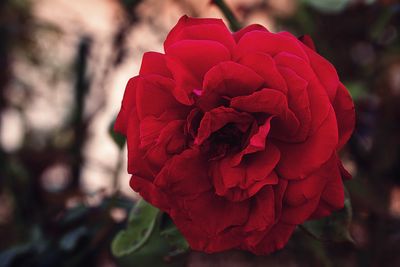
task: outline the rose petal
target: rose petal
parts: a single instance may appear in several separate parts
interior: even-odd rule
[[[160,75],[168,78],[172,78],[172,77],[171,73],[167,67],[165,57],[165,55],[160,53],[154,52],[147,52],[143,54],[143,56],[139,74],[141,75],[154,74]]]
[[[224,198],[217,196],[210,192],[211,193],[205,193],[197,198],[185,201],[186,207],[190,214],[190,217],[199,224],[204,226],[206,235],[213,236],[232,226],[240,226],[245,224],[249,215],[249,204],[247,201],[237,202],[233,202],[229,201]],[[207,216],[204,216],[204,211],[207,210]],[[240,212],[236,211],[240,210]]]
[[[297,39],[286,36],[263,31],[253,31],[244,35],[239,41],[234,51],[233,56],[234,59],[239,59],[243,56],[252,53],[264,53],[273,56],[283,51],[295,55],[308,61],[308,57],[300,44]]]
[[[246,156],[239,165],[232,165],[233,161],[231,157],[227,157],[214,164],[213,169],[213,178],[216,194],[223,196],[233,201],[241,201],[253,196],[265,185],[278,183],[278,177],[273,171],[274,168],[279,160],[279,150],[274,145],[269,144],[265,151],[247,155]]]
[[[206,159],[202,156],[198,150],[194,149],[189,149],[175,156],[168,161],[157,176],[154,182],[156,186],[162,188],[163,191],[173,195],[194,197],[199,194],[211,190],[211,184],[210,184],[207,171],[208,167]]]
[[[285,52],[279,54],[274,58],[278,66],[281,66],[285,68],[279,68],[281,73],[288,82],[292,81],[291,77],[300,77],[308,82],[308,86],[307,90],[309,102],[309,108],[311,113],[312,119],[310,127],[310,134],[312,134],[321,124],[325,119],[328,114],[330,101],[327,93],[325,88],[321,84],[317,77],[307,63],[307,62],[300,58]],[[296,74],[295,76],[293,72]]]
[[[303,204],[299,206],[294,206],[285,205],[283,208],[282,212],[281,221],[287,223],[291,224],[295,224],[295,225],[304,223],[307,219],[309,219],[313,212],[317,209],[320,199],[320,197],[321,193],[320,192],[318,196],[314,198],[309,200]]]
[[[282,75],[284,77],[289,88],[287,96],[288,105],[290,109],[295,115],[299,123],[296,131],[285,131],[284,132],[285,128],[273,128],[271,135],[280,140],[291,143],[303,142],[311,132],[312,114],[310,108],[310,102],[309,98],[308,89],[312,90],[309,86],[308,82],[300,77],[293,71],[291,69],[282,67],[278,67],[278,68]]]
[[[332,211],[341,208],[344,202],[344,195],[343,186],[339,169],[337,163],[337,158],[335,154],[333,154],[330,159],[315,172],[303,180],[289,182],[285,195],[284,200],[285,205],[283,210],[282,219],[284,222],[296,224],[301,224],[307,219],[321,216],[327,212],[323,209],[318,210],[318,207],[325,208],[327,203]]]
[[[147,160],[145,160],[144,155],[145,151],[140,148],[139,123],[138,117],[136,113],[136,109],[133,109],[129,117],[129,121],[126,123],[128,124],[126,136],[127,140],[128,160],[128,173],[136,175],[149,180],[153,180],[155,173],[156,172],[152,169]]]
[[[114,130],[119,133],[126,135],[128,122],[129,120],[129,116],[131,113],[132,109],[136,107],[136,83],[137,77],[136,77],[129,79],[125,89],[123,99],[121,104],[121,108],[115,122],[114,126]]]
[[[303,45],[304,50],[309,57],[310,65],[317,76],[320,82],[325,89],[328,95],[330,100],[333,101],[334,96],[336,95],[336,91],[339,85],[339,78],[337,74],[336,70],[332,64],[327,60],[311,49],[307,45]]]
[[[252,24],[248,26],[243,28],[238,31],[234,33],[233,32],[233,37],[237,43],[238,42],[239,42],[242,37],[246,34],[250,32],[257,31],[264,31],[269,32],[264,26],[257,24]]]
[[[318,208],[311,217],[316,218],[320,218],[329,215],[333,211],[338,210],[344,207],[344,202],[345,198],[344,191],[344,186],[341,177],[340,168],[334,163],[337,159],[336,157],[331,160],[332,162],[331,173],[321,196],[320,202]]]
[[[340,83],[336,93],[336,95],[332,104],[335,111],[336,116],[338,125],[339,136],[339,140],[338,149],[339,150],[345,145],[351,136],[355,126],[355,111],[354,104],[349,93],[345,87]]]
[[[279,175],[280,175],[287,179],[301,179],[306,177],[318,168],[329,159],[336,148],[338,141],[338,134],[336,118],[332,107],[330,107],[330,111],[328,116],[317,131],[305,141],[302,143],[287,143],[276,140],[274,141],[281,153],[281,158],[276,169]]]
[[[298,38],[302,43],[314,51],[316,51],[316,48],[314,43],[312,39],[309,35],[303,35]]]
[[[178,22],[170,32],[167,37],[164,43],[165,52],[174,44],[180,41],[185,40],[210,40],[219,42],[223,45],[230,51],[235,44],[235,41],[226,26],[221,19],[197,18],[191,18],[185,15],[180,18]]]
[[[241,246],[245,249],[248,250],[257,255],[267,255],[274,251],[282,249],[285,246],[297,225],[288,224],[280,222],[273,226],[263,238],[257,245],[248,244],[247,242]]]
[[[156,187],[155,187],[153,183],[147,179],[144,178],[137,175],[132,175],[130,181],[130,187],[135,191],[139,193],[146,201],[150,203],[154,206],[164,211],[165,212],[170,212],[170,205],[167,205],[170,203],[168,195],[167,195]]]
[[[158,117],[162,114],[169,109],[174,109],[185,108],[175,98],[172,93],[174,86],[174,82],[170,79],[157,75],[145,75],[147,76],[137,78],[136,91],[136,98],[137,112],[140,120],[147,116],[153,116]]]
[[[252,201],[251,210],[250,214],[249,219],[246,224],[244,229],[246,232],[255,231],[268,231],[269,228],[272,227],[275,222],[275,200],[273,186],[264,186],[257,194]]]
[[[167,161],[169,159],[175,155],[181,153],[185,149],[186,143],[186,138],[183,133],[184,120],[174,120],[164,124],[162,129],[154,134],[158,134],[155,142],[153,142],[146,152],[145,157],[149,162],[159,170]]]
[[[247,130],[253,120],[251,116],[246,113],[237,111],[231,108],[222,107],[218,107],[205,113],[200,123],[198,130],[197,136],[195,140],[195,144],[202,144],[210,135],[223,127],[229,123],[234,123],[237,128],[243,132]]]
[[[288,107],[287,98],[284,94],[279,91],[271,89],[264,88],[247,96],[241,96],[233,98],[231,100],[230,106],[235,109],[252,113],[258,113],[260,112],[272,115],[277,115],[275,117],[273,131],[275,132],[274,136],[278,138],[282,138],[284,136],[290,136],[294,135],[297,131],[299,127],[299,121],[295,115]]]
[[[264,80],[266,87],[278,90],[286,94],[287,92],[287,88],[286,83],[277,68],[275,62],[270,55],[262,53],[249,53],[251,54],[246,54],[241,57],[237,62],[250,68],[262,77]]]
[[[247,67],[231,61],[227,61],[219,64],[214,67],[207,72],[204,78],[202,94],[198,101],[197,105],[204,111],[220,106],[221,104],[222,97],[232,97],[251,94],[253,92],[261,88],[264,84],[263,78],[249,68]]]
[[[167,64],[173,76],[175,81],[183,87],[187,86],[185,85],[186,80],[188,84],[196,87],[185,89],[191,91],[200,88],[205,73],[220,62],[230,60],[230,53],[224,46],[217,42],[204,40],[184,40],[178,42],[171,46],[166,50],[167,60]],[[171,65],[174,60],[178,61],[183,67],[177,68],[177,64]]]

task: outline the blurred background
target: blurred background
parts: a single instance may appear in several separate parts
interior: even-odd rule
[[[208,0],[86,0],[77,1],[59,0],[0,0],[0,266],[162,266],[258,266],[400,266],[400,2],[392,0],[225,0],[227,4],[243,25],[259,23],[274,31],[287,30],[298,36],[308,34],[312,36],[319,52],[336,66],[340,77],[351,93],[356,103],[357,129],[342,155],[346,167],[355,177],[346,183],[353,207],[353,219],[349,227],[354,243],[346,242],[317,241],[300,231],[296,232],[286,248],[268,257],[256,257],[244,252],[230,252],[212,255],[191,252],[178,256],[169,254],[164,243],[141,254],[161,259],[158,263],[133,257],[114,258],[110,251],[110,243],[116,232],[125,226],[128,212],[138,197],[128,187],[129,176],[126,172],[126,150],[120,137],[111,134],[110,127],[118,111],[127,80],[138,73],[142,55],[146,51],[162,51],[162,43],[171,28],[183,14],[196,17],[224,17],[219,8]]]

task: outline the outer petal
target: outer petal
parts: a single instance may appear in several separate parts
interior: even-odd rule
[[[160,75],[168,78],[172,78],[172,77],[171,73],[167,67],[165,57],[165,55],[160,53],[154,52],[147,52],[143,54],[143,56],[141,66],[139,74],[141,75],[154,74]]]
[[[171,195],[188,197],[190,198],[197,197],[199,194],[212,190],[211,184],[209,181],[207,170],[208,166],[207,160],[203,157],[197,149],[187,149],[179,155],[175,156],[169,160],[161,171],[157,176],[154,182],[155,185]]]
[[[312,121],[312,114],[310,108],[310,102],[308,90],[309,89],[309,83],[305,80],[298,76],[295,72],[288,68],[279,67],[280,72],[285,79],[289,89],[287,95],[287,99],[290,110],[294,113],[296,117],[299,122],[298,127],[296,131],[283,131],[278,128],[277,129],[273,128],[272,135],[276,138],[283,141],[291,143],[299,142],[303,142],[310,133]]]
[[[277,166],[277,172],[286,179],[301,179],[306,177],[314,171],[315,171],[329,159],[335,150],[338,143],[338,134],[336,118],[332,107],[330,107],[330,111],[328,116],[317,131],[304,142],[303,143],[293,144],[277,141],[275,143],[281,151],[281,158]]]
[[[159,141],[161,137],[160,133],[163,129],[165,127],[171,122],[178,121],[182,121],[182,118],[184,118],[186,113],[179,110],[166,110],[162,115],[158,117],[150,115],[145,117],[141,120],[139,128],[140,138],[140,148],[148,148],[148,146]],[[181,132],[183,133],[183,129]]]
[[[130,180],[130,185],[133,190],[137,192],[148,202],[160,209],[166,212],[170,212],[170,207],[171,209],[170,203],[169,196],[162,191],[158,188],[150,181],[149,180],[142,177],[133,174]]]
[[[275,199],[273,187],[272,185],[268,186],[264,186],[257,194],[252,201],[250,214],[249,219],[245,225],[245,229],[247,232],[256,231],[268,231],[269,228],[272,227],[275,222]]]
[[[137,113],[140,120],[147,116],[153,116],[158,117],[162,115],[166,110],[184,108],[184,106],[178,102],[176,98],[173,95],[174,86],[174,82],[170,79],[157,75],[148,75],[144,77],[138,77],[136,87],[136,103]]]
[[[285,246],[297,225],[288,224],[281,222],[279,222],[273,226],[264,237],[261,242],[254,246],[245,244],[243,247],[249,250],[253,253],[259,255],[266,255],[281,249]]]
[[[302,43],[311,49],[311,50],[316,51],[316,48],[314,43],[312,39],[309,35],[303,35],[298,38]]]
[[[326,215],[326,207],[329,206],[331,211],[343,207],[344,199],[343,185],[341,181],[341,177],[335,153],[326,163],[321,166],[319,170],[302,180],[289,182],[285,195],[284,201],[285,205],[283,210],[282,221],[294,224],[300,224],[311,217],[320,217]]]
[[[127,130],[127,134],[128,166],[128,173],[136,175],[149,180],[153,180],[155,175],[155,170],[151,167],[149,163],[145,158],[145,151],[140,148],[139,123],[135,110],[133,110],[129,117],[128,125]]]
[[[334,211],[343,208],[344,204],[345,195],[344,194],[344,186],[341,177],[341,172],[340,167],[337,163],[338,159],[335,155],[331,160],[332,167],[330,173],[331,173],[329,177],[326,185],[322,193],[320,201],[317,208],[311,216],[312,220],[313,219],[324,217],[330,215]]]
[[[349,93],[345,87],[340,82],[336,95],[332,104],[335,111],[336,116],[338,124],[339,138],[338,150],[342,148],[346,144],[350,137],[354,129],[355,125],[355,111],[354,104]]]
[[[248,219],[249,213],[249,204],[247,201],[237,202],[232,202],[222,197],[217,196],[212,192],[205,193],[195,199],[189,199],[185,200],[185,207],[194,222],[203,226],[206,236],[213,237],[230,227],[244,225]],[[203,216],[205,211],[207,211],[207,216]]]
[[[243,56],[252,53],[265,53],[273,56],[283,51],[295,55],[308,61],[308,58],[297,39],[283,35],[276,34],[268,32],[260,31],[253,31],[244,35],[240,40],[235,48],[234,53],[234,59],[239,59]]]
[[[281,72],[287,81],[291,81],[291,77],[296,76],[287,72],[290,70],[293,71],[297,76],[308,82],[308,86],[307,90],[309,102],[309,107],[312,117],[312,121],[310,127],[310,134],[312,134],[321,124],[325,119],[328,114],[330,106],[329,104],[330,102],[326,90],[319,82],[319,81],[309,66],[306,61],[298,57],[285,52],[283,52],[276,56],[275,59],[278,66],[282,66]]]
[[[233,32],[233,36],[236,42],[239,42],[242,37],[246,34],[250,32],[257,31],[262,31],[269,32],[264,26],[257,24],[252,24],[248,26],[244,28],[243,28],[238,31],[234,33]]]
[[[319,80],[325,89],[328,95],[331,102],[336,94],[339,83],[339,78],[337,74],[336,70],[332,64],[324,58],[311,49],[305,45],[303,45],[303,49],[307,54],[309,58],[310,64],[313,70],[318,77]]]
[[[224,46],[219,43],[214,41],[202,40],[197,41],[193,40],[185,40],[178,42],[171,46],[166,50],[167,60],[167,65],[171,72],[178,87],[182,88],[183,91],[190,93],[194,90],[200,90],[203,79],[205,73],[214,66],[223,61],[230,60],[231,57],[229,51]]]
[[[209,40],[216,41],[220,43],[225,46],[229,50],[231,50],[235,44],[235,41],[226,26],[221,19],[197,18],[191,18],[185,15],[181,17],[176,26],[171,30],[166,39],[164,43],[164,49],[168,50],[170,46],[171,46],[177,42],[184,40]]]
[[[115,131],[125,135],[127,134],[127,130],[129,118],[129,116],[131,113],[132,109],[136,107],[136,81],[137,77],[133,78],[131,78],[128,82],[125,89],[123,99],[121,104],[121,108],[115,122],[114,129]]]
[[[158,137],[156,140],[146,151],[145,157],[148,162],[159,169],[166,163],[168,159],[180,153],[185,149],[186,145],[186,138],[183,133],[184,121],[180,120],[175,120],[167,123],[163,129],[158,133]]]

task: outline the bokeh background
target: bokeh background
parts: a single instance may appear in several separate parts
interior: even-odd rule
[[[138,73],[142,55],[146,51],[162,51],[162,43],[167,33],[183,13],[195,17],[224,17],[219,8],[206,0],[0,0],[0,266],[162,266],[136,257],[114,258],[110,251],[110,242],[117,231],[124,227],[129,210],[137,199],[137,195],[129,189],[126,168],[126,150],[110,132],[110,127],[119,109],[126,81]],[[400,266],[400,2],[393,0],[225,0],[243,25],[259,23],[274,31],[288,30],[296,35],[308,34],[312,36],[319,52],[336,66],[340,77],[351,93],[356,104],[357,128],[351,140],[341,155],[347,168],[355,178],[346,183],[353,207],[353,219],[349,229],[354,242],[317,241],[301,231],[296,232],[286,248],[268,257],[257,257],[238,251],[212,255],[190,252],[183,255],[170,255],[163,245],[146,255],[158,259],[169,266],[272,266]]]

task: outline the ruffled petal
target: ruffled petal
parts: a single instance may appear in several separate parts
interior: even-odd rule
[[[239,165],[233,165],[237,163],[234,157],[227,157],[216,163],[215,164],[213,170],[213,178],[216,194],[223,196],[233,201],[242,201],[253,196],[264,186],[278,183],[278,177],[273,170],[279,160],[280,154],[278,149],[274,145],[269,144],[265,151],[252,154],[248,154],[244,157]]]
[[[195,140],[195,144],[201,144],[213,133],[225,126],[226,124],[231,123],[235,124],[236,127],[243,132],[244,132],[249,128],[250,124],[253,120],[252,116],[248,114],[243,112],[239,112],[231,108],[222,107],[218,107],[205,113],[200,123],[198,130],[197,136]]]
[[[241,111],[252,113],[265,113],[270,115],[274,115],[273,126],[272,128],[274,132],[273,136],[277,138],[281,138],[284,136],[291,136],[295,134],[300,126],[299,121],[293,111],[288,108],[287,97],[279,91],[271,89],[265,88],[251,94],[251,95],[235,97],[231,99],[230,106],[231,107]]]
[[[146,149],[145,159],[152,165],[154,169],[160,170],[163,165],[172,157],[180,153],[185,149],[186,145],[186,138],[183,133],[184,120],[172,120],[165,124],[165,126],[159,131],[155,133],[156,137],[152,144]]]
[[[231,98],[236,96],[247,95],[263,87],[265,81],[259,75],[249,68],[240,64],[230,61],[229,61],[218,64],[207,72],[204,78],[203,87],[203,91],[201,92],[201,96],[198,100],[197,105],[204,111],[223,105],[226,98]]]

